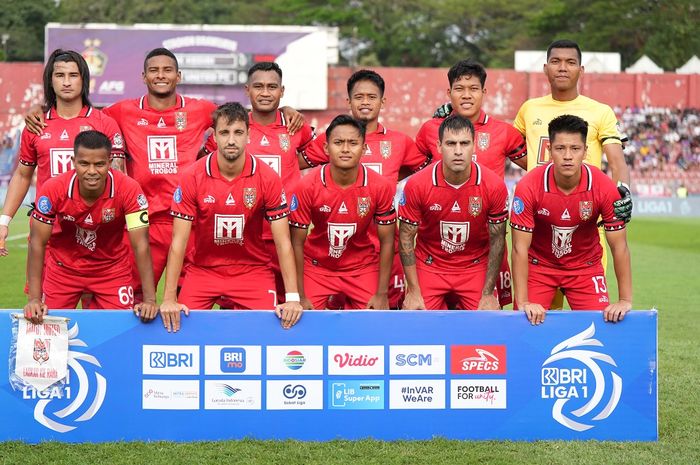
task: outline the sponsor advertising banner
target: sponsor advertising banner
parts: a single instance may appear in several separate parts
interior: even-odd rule
[[[177,57],[182,78],[178,91],[184,95],[211,100],[218,104],[230,101],[248,102],[244,87],[247,80],[247,70],[257,62],[276,61],[284,72],[283,83],[286,89],[282,104],[301,109],[323,110],[327,108],[327,65],[337,62],[338,29],[334,28],[289,26],[222,26],[144,24],[132,26],[109,24],[87,24],[83,25],[50,23],[45,28],[46,58],[57,48],[74,50],[83,55],[91,69],[90,98],[94,105],[105,106],[124,99],[141,97],[147,92],[142,77],[144,58],[150,50],[163,47],[172,51]]]
[[[600,312],[550,312],[545,324],[533,328],[519,312],[412,312],[408,311],[306,312],[298,326],[284,331],[272,312],[194,312],[184,320],[180,333],[167,334],[159,323],[143,324],[129,312],[55,311],[51,315],[68,317],[68,381],[42,390],[29,386],[14,391],[9,381],[8,362],[0,365],[0,410],[13,421],[0,422],[0,440],[86,442],[130,440],[215,440],[245,438],[318,440],[374,438],[386,440],[429,438],[527,440],[554,439],[638,441],[657,441],[657,315],[655,311],[634,311],[620,324],[605,324]],[[0,311],[5,330],[0,330],[0,357],[10,358],[12,332],[11,311]]]

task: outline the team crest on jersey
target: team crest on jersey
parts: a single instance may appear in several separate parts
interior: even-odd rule
[[[490,135],[491,134],[487,133],[478,132],[477,135],[477,144],[478,148],[482,151],[484,151],[488,149],[490,145]]]
[[[383,158],[386,159],[390,158],[391,154],[391,141],[380,141],[380,152]]]
[[[287,133],[283,133],[285,134],[279,134],[279,145],[281,149],[285,152],[289,150],[290,146],[290,141],[289,137]]]
[[[370,207],[370,198],[368,197],[358,197],[357,207],[358,209],[358,214],[360,217],[364,217],[369,213]]]
[[[469,199],[469,210],[471,215],[475,217],[479,215],[481,213],[482,207],[482,202],[481,197],[475,196],[471,196]]]
[[[88,125],[81,125],[79,128],[79,132],[83,132],[92,130],[93,129],[92,126]]]
[[[248,209],[252,209],[255,204],[256,200],[256,188],[252,187],[245,187],[244,190],[243,200],[244,204]]]
[[[581,220],[586,221],[591,218],[592,214],[592,201],[581,201],[579,204],[579,211]]]
[[[102,223],[107,223],[113,221],[115,218],[115,208],[104,208],[102,211]]]
[[[183,111],[178,111],[176,112],[175,113],[175,126],[177,130],[182,131],[186,128],[187,122],[187,113]]]
[[[35,338],[34,345],[33,355],[33,359],[39,363],[40,365],[48,361],[50,357],[50,339],[43,340],[39,338]]]

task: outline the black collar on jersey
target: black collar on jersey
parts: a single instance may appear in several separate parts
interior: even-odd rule
[[[93,110],[92,106],[87,105],[82,107],[80,113],[76,116],[85,118],[90,116],[92,114]],[[46,112],[45,119],[48,120],[54,119],[59,117],[58,113],[55,107],[52,107]]]
[[[544,191],[547,192],[555,192],[558,190],[555,182],[553,173],[554,163],[550,162],[547,166],[544,171],[544,179],[543,177]],[[585,175],[586,191],[592,191],[592,174],[590,168],[586,163],[582,163],[582,171]],[[580,190],[582,179],[577,187],[576,191]]]
[[[143,95],[139,100],[139,108],[143,110],[144,109],[150,109],[150,107],[147,108],[147,95]],[[176,96],[179,101],[179,108],[184,108],[185,106],[185,100],[184,96],[177,94]]]
[[[436,162],[433,166],[432,173],[432,180],[433,186],[440,187],[440,186],[444,187],[448,186],[448,185],[444,177],[444,174],[441,168],[443,163],[442,159],[441,161]],[[471,163],[472,167],[471,173],[469,178],[464,184],[470,184],[472,180],[474,180],[473,185],[480,185],[482,177],[482,173],[480,165],[476,162],[472,161]]]
[[[109,198],[114,198],[115,194],[114,182],[114,178],[112,172],[108,171],[107,185],[105,186],[105,190],[109,189]],[[67,193],[68,198],[72,199],[75,191],[74,185],[76,184],[77,177],[77,173],[74,172],[70,180]],[[105,194],[103,193],[100,197],[101,197]]]
[[[207,156],[205,163],[205,169],[206,173],[209,177],[220,178],[221,176],[217,161],[215,157],[216,153],[214,153]],[[243,176],[253,176],[256,172],[258,163],[256,158],[246,153],[244,166],[240,175]]]
[[[360,170],[358,170],[358,178],[355,183],[355,186],[359,186],[366,187],[368,184],[367,176],[368,178],[367,170],[366,166],[360,163]],[[329,169],[330,164],[325,164],[321,166],[320,173],[320,178],[322,183],[324,187],[328,187],[327,182],[327,177],[329,177],[332,183],[332,177],[330,173],[326,174],[326,169]]]

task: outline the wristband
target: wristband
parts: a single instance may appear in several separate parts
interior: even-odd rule
[[[617,184],[617,186],[621,186],[625,188],[629,191],[630,189],[629,185],[621,181],[618,181]]]
[[[0,215],[0,225],[3,226],[9,226],[10,223],[13,218],[12,216],[6,215],[2,214],[4,215]]]
[[[292,301],[296,302],[300,302],[300,297],[299,293],[293,292],[288,292],[286,293],[285,294],[285,301],[288,302],[292,302]]]

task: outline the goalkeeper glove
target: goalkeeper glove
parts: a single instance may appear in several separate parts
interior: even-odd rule
[[[445,118],[451,114],[452,112],[452,107],[451,103],[445,103],[436,109],[433,115],[434,118]]]
[[[629,186],[622,182],[618,182],[617,189],[622,198],[613,202],[614,213],[617,218],[627,223],[631,220],[633,205],[631,194]]]

